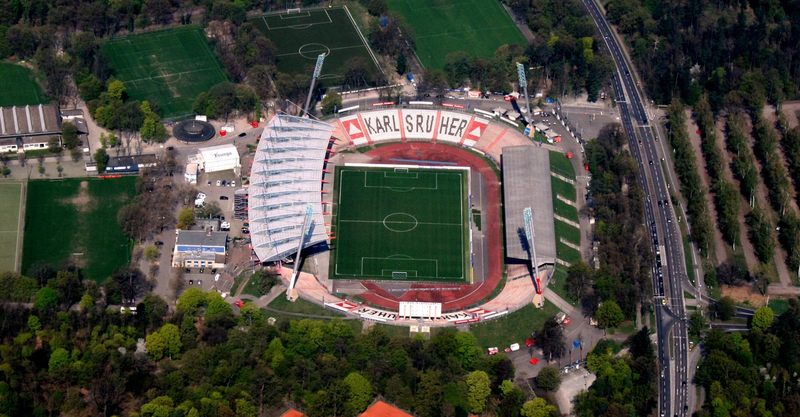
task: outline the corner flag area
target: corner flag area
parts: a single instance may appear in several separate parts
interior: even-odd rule
[[[348,165],[336,168],[336,204],[331,279],[471,282],[469,223],[468,169],[424,168],[405,166],[355,166]]]

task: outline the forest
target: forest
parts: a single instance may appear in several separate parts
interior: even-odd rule
[[[714,112],[727,107],[746,107],[753,103],[764,102],[767,98],[772,104],[797,97],[800,69],[800,3],[790,0],[655,1],[633,0],[606,0],[604,3],[608,18],[624,36],[635,64],[647,87],[648,95],[658,103],[669,104],[673,97],[679,97],[685,104],[694,105],[706,91],[709,103]]]

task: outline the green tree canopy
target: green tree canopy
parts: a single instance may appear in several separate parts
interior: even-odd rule
[[[373,401],[373,389],[368,379],[359,373],[357,372],[351,372],[344,378],[343,383],[347,386],[349,394],[349,398],[345,404],[345,406],[349,415],[357,415],[365,410],[368,405]]]
[[[762,306],[755,311],[752,321],[752,328],[763,331],[771,326],[774,320],[774,312],[770,307],[766,306]]]
[[[336,110],[342,108],[342,99],[341,95],[337,92],[333,91],[329,91],[322,100],[321,105],[323,114],[333,114]]]
[[[466,382],[468,389],[467,403],[471,412],[479,414],[485,410],[486,406],[486,401],[491,393],[490,383],[490,379],[487,373],[483,371],[477,370],[467,374],[466,378]]]
[[[549,405],[544,398],[538,397],[524,403],[521,410],[520,414],[524,417],[550,417],[553,413],[557,411],[556,407],[550,404]]]
[[[551,365],[547,365],[541,369],[539,373],[536,378],[536,385],[540,388],[546,391],[556,391],[560,385],[561,381],[560,370],[556,367]]]
[[[613,300],[607,300],[599,307],[595,315],[595,317],[598,322],[598,326],[602,328],[609,328],[618,326],[624,319],[624,315],[618,304]]]

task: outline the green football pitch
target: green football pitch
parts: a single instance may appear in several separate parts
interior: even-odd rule
[[[465,170],[346,166],[336,168],[335,235],[331,279],[362,279],[424,281],[469,281],[471,273],[468,233],[469,229],[467,179],[469,173]]]
[[[147,100],[158,106],[160,115],[166,118],[177,118],[192,114],[192,106],[196,97],[227,78],[220,64],[211,50],[200,27],[194,26],[185,26],[176,28],[112,39],[102,46],[102,52],[108,60],[115,77],[124,82],[129,97],[136,100]]]
[[[22,203],[22,196],[23,184],[16,182],[4,182],[0,184],[0,272],[11,271],[18,271],[18,251],[20,250],[21,218],[20,214],[23,208]]]
[[[341,85],[344,81],[344,76],[349,60],[360,59],[367,65],[367,69],[374,77],[380,74],[375,58],[345,7],[333,7],[321,9],[310,9],[289,13],[284,12],[264,15],[251,20],[274,44],[277,49],[277,67],[280,72],[295,74],[301,73],[310,75],[314,67],[318,54],[327,53],[319,80],[321,84],[331,86]]]
[[[60,180],[35,180],[28,182],[23,253],[22,272],[26,272],[34,263],[43,262],[59,268],[65,261],[71,261],[80,266],[87,278],[101,282],[115,271],[129,263],[132,249],[131,242],[123,232],[117,220],[117,211],[134,196],[137,177],[130,176],[117,179],[79,178]]]
[[[511,18],[501,6],[499,0],[386,0],[389,8],[403,16],[414,31],[414,37],[416,44],[416,52],[425,67],[443,69],[447,54],[456,51],[462,51],[472,56],[483,57],[492,57],[499,46],[506,44],[527,45],[526,41]]]
[[[14,106],[39,104],[47,102],[47,98],[42,92],[40,87],[35,80],[31,70],[23,66],[5,62],[0,62],[0,106]]]

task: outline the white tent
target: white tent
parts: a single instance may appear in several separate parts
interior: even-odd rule
[[[229,170],[233,170],[238,173],[240,166],[240,159],[238,151],[233,144],[215,146],[202,148],[198,149],[198,160],[203,170],[207,173]]]

